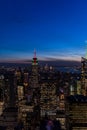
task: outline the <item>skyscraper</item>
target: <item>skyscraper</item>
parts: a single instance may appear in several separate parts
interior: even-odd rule
[[[6,107],[15,107],[16,106],[17,98],[17,82],[16,77],[13,71],[8,71],[7,73],[6,71],[5,78],[5,88],[6,90],[5,95],[6,99],[5,97],[6,101],[5,101],[7,105]]]
[[[34,51],[34,56],[32,62],[32,68],[31,81],[31,87],[34,88],[38,88],[39,87],[38,84],[38,60],[36,56],[36,51]]]
[[[82,57],[81,60],[81,87],[82,95],[86,96],[87,94],[87,59]]]

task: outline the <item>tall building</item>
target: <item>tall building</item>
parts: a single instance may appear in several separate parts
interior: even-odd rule
[[[79,80],[77,80],[77,94],[80,95],[81,95],[81,81]]]
[[[17,82],[14,72],[10,72],[10,71],[6,73],[5,78],[5,86],[6,90],[5,95],[6,99],[5,97],[6,101],[6,107],[14,107],[18,104],[16,104],[18,99],[17,94]]]
[[[35,50],[34,55],[32,62],[32,68],[31,81],[31,88],[34,88],[32,89],[37,88],[39,87],[38,84],[38,60],[36,56],[36,52]]]
[[[79,95],[72,95],[68,97],[67,96],[67,101],[66,116],[67,122],[66,127],[67,125],[67,130],[87,130],[87,119],[86,121],[87,117],[87,96]]]
[[[56,113],[57,107],[58,105],[56,92],[57,88],[55,76],[55,73],[47,71],[41,73],[40,86],[40,91],[41,95],[40,100],[40,108],[41,112],[40,113],[41,117],[44,117],[46,113],[49,117],[52,117],[50,118],[54,117],[53,118],[56,117]]]
[[[28,91],[31,91],[31,95],[33,92],[33,101],[34,105],[37,105],[39,103],[40,95],[39,81],[39,77],[38,66],[38,60],[36,56],[36,52],[34,52],[34,56],[32,62],[32,69],[30,81],[30,89],[32,89]]]
[[[4,127],[2,126],[4,126],[8,128],[9,128],[9,127],[13,130],[14,127],[16,126],[17,122],[18,109],[16,105],[17,97],[17,89],[16,82],[16,78],[13,71],[7,71],[4,75],[4,84],[0,85],[2,86],[4,91],[2,91],[3,93],[1,100],[2,98],[4,103],[5,102],[4,104],[0,102],[0,112],[1,110],[1,106],[4,108],[2,113],[0,113],[1,114],[0,119],[0,126]],[[2,80],[1,83],[3,83]]]
[[[4,101],[4,98],[5,88],[4,75],[0,75],[0,101]]]
[[[5,97],[5,88],[4,75],[0,75],[0,115],[1,115],[4,109],[5,99],[4,101]]]
[[[24,72],[23,77],[24,75],[23,82],[24,90],[24,94],[26,94],[29,86],[29,74],[27,70],[24,70]]]
[[[56,97],[57,99],[56,94],[56,84],[52,82],[53,83],[49,82],[46,82],[42,84],[41,87],[41,95],[40,102],[41,106],[40,104],[41,110],[41,116],[44,116],[46,113],[50,116],[55,116],[56,114],[57,102]]]
[[[31,89],[33,92],[33,102],[34,110],[33,108],[34,117],[33,120],[35,124],[36,120],[39,121],[40,117],[40,91],[39,82],[39,78],[38,65],[38,60],[36,56],[36,51],[34,51],[34,56],[32,62],[32,68],[31,81]]]
[[[38,60],[36,56],[36,52],[34,52],[34,56],[32,62],[32,69],[31,73],[25,72],[24,73],[24,77],[23,81],[24,89],[25,95],[24,93],[25,98],[19,102],[19,120],[21,117],[24,123],[25,128],[28,129],[30,128],[28,127],[35,127],[35,124],[39,121],[40,121],[39,117],[40,118],[39,101],[40,95],[39,90],[38,75]],[[22,92],[23,89],[21,85],[19,96],[21,99],[23,96],[23,90]]]
[[[87,59],[82,57],[81,60],[81,87],[82,95],[86,96],[87,94]]]
[[[24,96],[24,91],[23,86],[17,86],[18,90],[17,89],[18,96],[18,100],[22,100]]]

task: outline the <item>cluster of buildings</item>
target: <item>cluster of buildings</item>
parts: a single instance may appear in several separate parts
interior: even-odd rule
[[[8,127],[8,130],[10,130],[14,128],[19,120],[22,120],[25,130],[27,130],[31,127],[32,130],[35,130],[35,126],[40,123],[40,121],[43,117],[48,116],[51,120],[55,119],[60,121],[61,126],[62,130],[79,130],[77,129],[83,130],[87,129],[86,122],[85,118],[87,118],[87,109],[86,111],[87,105],[87,67],[87,60],[83,57],[81,62],[82,64],[82,69],[81,74],[76,73],[64,72],[57,71],[51,66],[46,65],[45,67],[40,67],[38,64],[38,60],[35,53],[33,58],[32,61],[31,69],[25,68],[24,69],[20,68],[13,69],[9,70],[2,68],[0,70],[0,126],[4,126]],[[76,125],[76,121],[77,119],[77,123]]]

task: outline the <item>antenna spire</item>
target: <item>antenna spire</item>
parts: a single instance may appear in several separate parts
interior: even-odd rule
[[[36,50],[34,48],[34,55],[32,63],[32,65],[37,65],[38,64],[38,60],[36,56]]]
[[[36,58],[36,50],[34,48],[34,58]]]

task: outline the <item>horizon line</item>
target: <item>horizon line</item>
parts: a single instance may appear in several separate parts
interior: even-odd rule
[[[3,60],[1,58],[0,63],[31,63],[32,61],[32,59],[19,59],[21,60],[17,59],[9,59],[5,60],[7,59]],[[49,58],[51,59],[40,59],[37,61],[42,62],[60,62],[58,61],[63,62],[61,61],[68,62],[79,62],[77,63],[81,62],[81,60],[67,59],[53,59]]]

